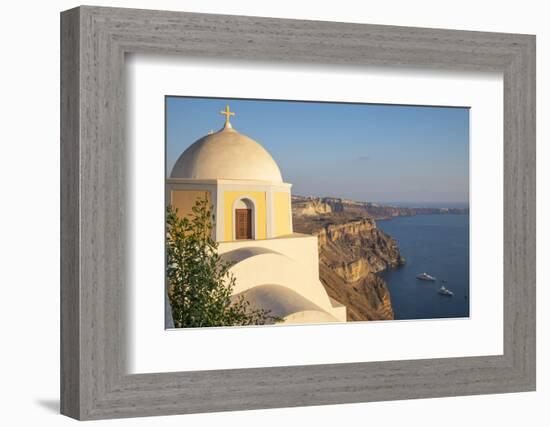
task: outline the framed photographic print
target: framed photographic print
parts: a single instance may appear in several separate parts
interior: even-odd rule
[[[389,105],[245,99],[227,99],[166,96],[166,156],[167,174],[167,238],[166,245],[170,327],[196,327],[447,318],[469,317],[469,108]],[[263,145],[238,131],[234,122],[261,136]],[[208,237],[197,255],[197,241],[205,233]],[[208,123],[216,124],[220,129],[208,131]],[[205,276],[212,279],[210,286],[204,286]],[[286,182],[282,174],[294,176]]]
[[[62,64],[61,71],[62,168],[61,412],[78,420],[220,411],[535,390],[535,36],[94,7],[84,6],[61,13]]]

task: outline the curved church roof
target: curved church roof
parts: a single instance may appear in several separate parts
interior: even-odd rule
[[[289,287],[273,284],[265,284],[256,286],[234,296],[233,298],[239,298],[242,294],[254,309],[263,309],[268,311],[271,315],[284,320],[284,323],[308,323],[313,322],[317,323],[332,322],[338,321],[335,317],[324,310]]]
[[[281,172],[277,164],[268,152],[257,142],[232,128],[229,117],[235,113],[230,112],[228,105],[223,113],[227,117],[224,127],[217,132],[205,136],[196,141],[183,152],[176,162],[171,173],[171,178],[204,179],[224,179],[264,181],[274,183],[283,183]]]

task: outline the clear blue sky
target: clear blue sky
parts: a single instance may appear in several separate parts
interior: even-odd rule
[[[455,108],[365,104],[327,103],[174,97],[168,97],[166,102],[167,176],[181,153],[191,144],[212,130],[217,131],[223,126],[224,118],[219,113],[227,103],[236,114],[231,120],[235,129],[259,142],[268,150],[280,167],[284,181],[293,184],[292,193],[300,195],[331,196],[377,202],[401,202],[421,204],[467,203],[469,198],[469,108]]]

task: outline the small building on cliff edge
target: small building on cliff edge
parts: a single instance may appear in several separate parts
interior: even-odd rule
[[[197,198],[206,196],[211,203],[215,216],[214,235],[219,244],[218,252],[224,259],[233,263],[231,270],[237,280],[233,295],[243,294],[253,307],[271,310],[272,314],[282,319],[282,323],[318,323],[346,321],[346,307],[329,297],[319,278],[319,266],[317,237],[293,232],[291,198],[291,184],[284,182],[279,167],[272,157],[259,143],[235,130],[230,123],[230,117],[235,114],[227,108],[220,113],[226,116],[224,128],[201,138],[188,147],[178,158],[167,181],[167,202],[176,207],[180,216],[189,215]]]

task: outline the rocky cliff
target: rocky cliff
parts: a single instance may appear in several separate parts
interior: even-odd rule
[[[393,319],[391,300],[387,285],[376,273],[403,264],[404,260],[401,256],[396,242],[377,227],[376,220],[402,216],[409,216],[423,214],[467,214],[469,209],[449,208],[430,208],[424,207],[412,208],[384,205],[368,202],[363,202],[331,197],[305,197],[296,195],[292,197],[293,219],[294,231],[317,235],[319,239],[320,277],[329,295],[346,306],[349,320],[378,320]]]
[[[316,216],[298,214],[294,211],[294,231],[318,235],[319,242],[320,278],[330,296],[347,306],[348,320],[381,320],[394,319],[390,295],[386,284],[376,273],[404,262],[395,241],[376,226],[375,220],[368,218],[352,218],[341,213],[320,214]]]
[[[364,202],[332,197],[314,197],[292,196],[293,210],[294,208],[299,216],[300,212],[323,213],[344,213],[348,215],[353,215],[378,219],[386,219],[399,216],[409,216],[423,214],[463,214],[468,213],[468,208],[454,208],[402,207],[385,205],[369,202]],[[327,211],[321,212],[318,207],[321,206]]]
[[[293,200],[293,210],[296,215],[303,216],[314,216],[331,213],[332,209],[330,205],[321,201],[320,199],[313,199],[311,200]]]
[[[352,283],[362,279],[366,275],[379,272],[391,267],[399,266],[403,261],[396,243],[392,238],[382,232],[376,225],[375,221],[371,219],[362,219],[340,224],[328,224],[316,233],[319,239],[320,253],[320,259],[324,262],[334,271],[348,282]]]

